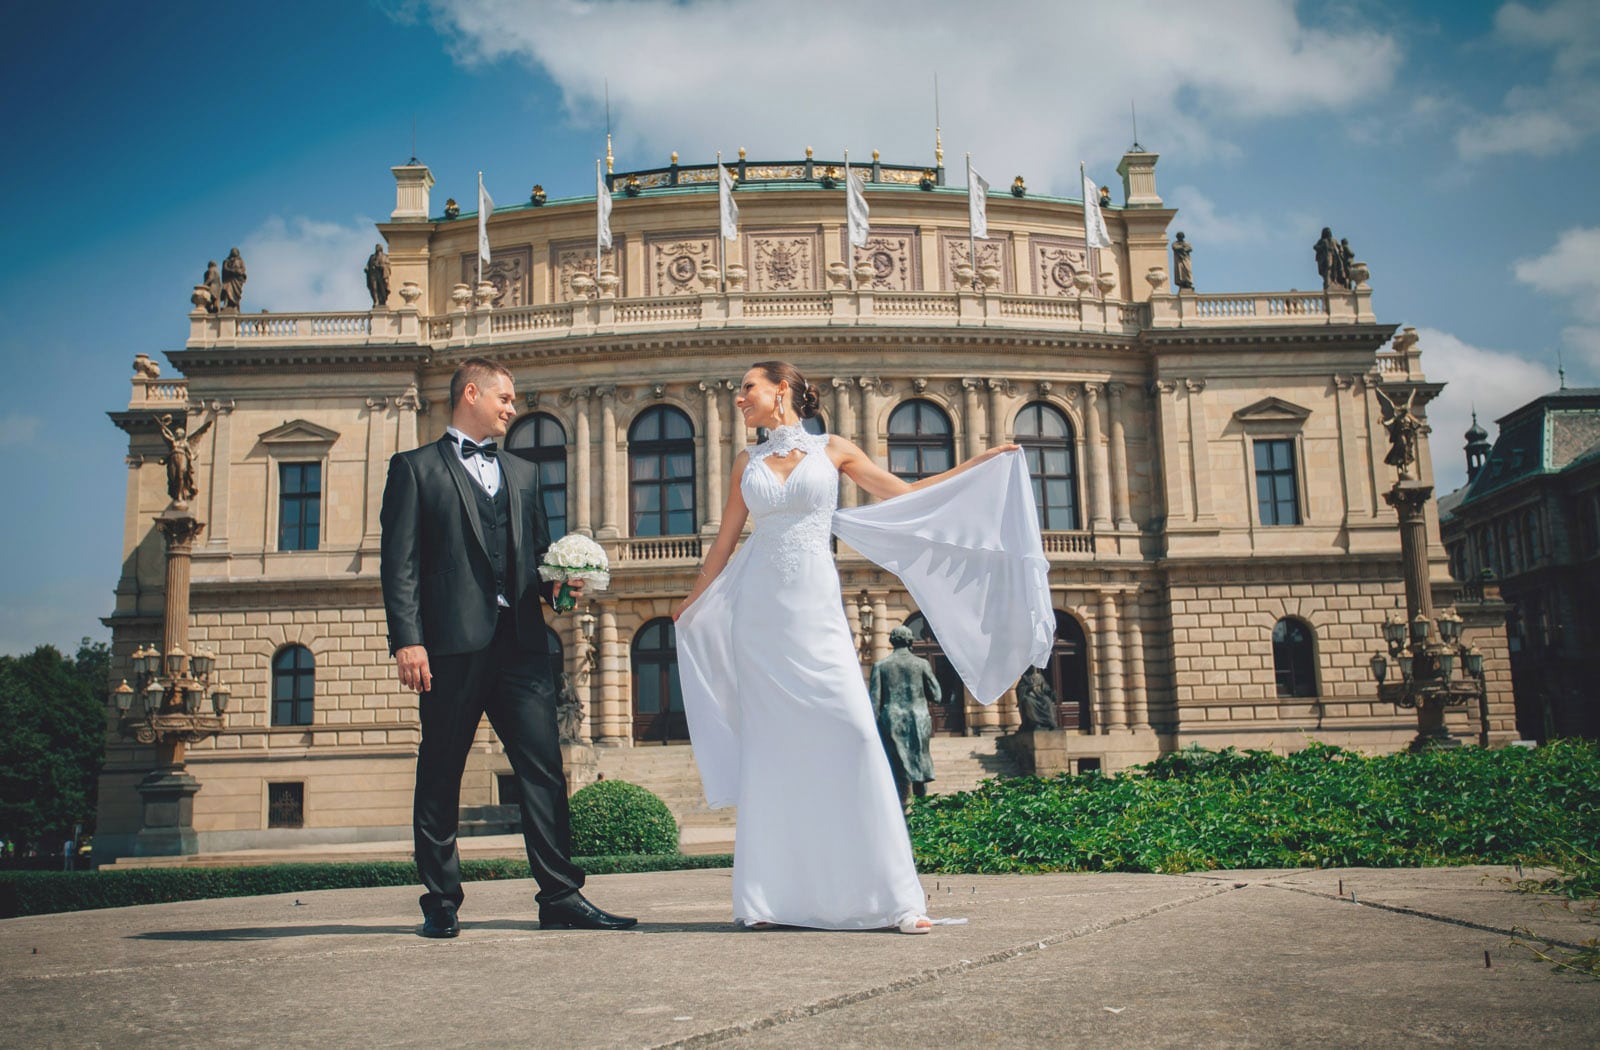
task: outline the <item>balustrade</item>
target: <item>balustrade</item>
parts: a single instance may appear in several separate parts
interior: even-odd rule
[[[618,560],[625,562],[655,562],[681,560],[698,560],[701,556],[701,541],[699,537],[682,536],[657,538],[624,540],[618,543]]]
[[[1093,533],[1086,531],[1044,531],[1042,537],[1045,554],[1093,554],[1095,549]]]

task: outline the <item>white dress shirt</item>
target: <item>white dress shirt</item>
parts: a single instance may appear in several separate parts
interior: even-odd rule
[[[501,483],[502,471],[498,460],[476,454],[470,458],[461,456],[461,440],[473,440],[476,445],[480,443],[453,427],[447,427],[447,435],[453,439],[455,452],[467,471],[491,498],[497,494]]]

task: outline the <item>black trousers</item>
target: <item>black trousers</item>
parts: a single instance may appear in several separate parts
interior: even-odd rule
[[[484,713],[504,746],[520,789],[521,821],[530,867],[540,889],[536,898],[541,904],[556,901],[581,888],[586,876],[570,860],[570,827],[567,789],[562,764],[555,712],[557,699],[545,655],[518,647],[513,617],[503,610],[491,646],[479,652],[429,658],[433,689],[420,695],[421,732],[414,804],[415,859],[425,891],[420,902],[424,909],[444,900],[459,904],[463,900],[458,845],[461,776]]]

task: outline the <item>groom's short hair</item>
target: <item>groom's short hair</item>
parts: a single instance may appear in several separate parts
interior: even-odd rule
[[[450,387],[450,406],[453,411],[459,403],[468,384],[476,384],[481,388],[492,376],[504,377],[509,382],[514,383],[514,377],[504,366],[487,358],[475,357],[463,361],[452,376]]]

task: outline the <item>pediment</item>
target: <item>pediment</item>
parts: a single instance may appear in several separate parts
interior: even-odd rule
[[[282,424],[261,434],[258,439],[263,443],[269,445],[286,444],[317,444],[330,445],[340,437],[339,432],[313,423],[303,419],[296,419]]]
[[[1312,410],[1276,397],[1267,397],[1241,409],[1234,413],[1234,418],[1244,424],[1302,424],[1309,416]]]

